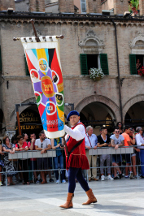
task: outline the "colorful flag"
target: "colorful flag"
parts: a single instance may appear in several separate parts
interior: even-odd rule
[[[58,39],[54,35],[50,38],[46,36],[44,40],[42,36],[39,43],[35,41],[35,37],[29,38],[20,38],[23,45],[28,66],[31,79],[38,108],[42,123],[45,133],[48,138],[56,138],[64,136],[64,92],[62,72],[60,60]]]

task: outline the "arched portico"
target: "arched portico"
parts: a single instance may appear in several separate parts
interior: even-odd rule
[[[105,104],[105,109],[109,109],[107,110],[109,111],[111,116],[113,116],[111,117],[117,120],[115,121],[120,121],[120,117],[119,108],[116,104],[115,102],[114,102],[110,99],[104,96],[100,95],[92,95],[90,96],[85,98],[76,105],[75,109],[79,112],[82,112],[80,111],[89,104],[94,103],[92,102],[97,102],[101,103],[101,106],[104,106]]]

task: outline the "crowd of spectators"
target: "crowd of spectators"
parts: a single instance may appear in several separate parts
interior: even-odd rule
[[[36,139],[36,134],[30,134],[30,142],[27,134],[20,135],[16,137],[15,136],[10,140],[8,136],[4,137],[2,142],[0,139],[0,186],[2,186],[7,179],[7,185],[12,185],[21,182],[28,185],[31,183],[39,183],[44,184],[48,182],[48,175],[49,177],[49,182],[54,182],[54,179],[52,178],[52,174],[55,174],[56,183],[66,183],[66,179],[67,173],[65,170],[65,164],[64,147],[62,138],[50,139],[46,138],[43,130],[39,135],[39,139]],[[93,127],[89,126],[86,129],[85,141],[86,153],[91,169],[89,169],[87,174],[89,181],[97,181],[99,180],[104,181],[105,179],[112,180],[120,179],[123,177],[132,179],[137,178],[137,170],[141,173],[141,178],[144,178],[144,142],[143,131],[141,127],[137,127],[135,133],[135,130],[129,126],[125,126],[124,130],[121,122],[119,122],[115,128],[112,134],[108,134],[108,130],[105,126],[101,127],[99,136],[96,136],[93,131]],[[45,157],[37,158],[33,158],[28,159],[23,157],[16,160],[9,160],[8,154],[14,154],[19,151],[23,152],[24,151],[35,150],[40,151],[42,155],[51,149],[56,150],[56,157],[52,158]],[[89,154],[90,149],[102,148],[102,149],[111,147],[115,149],[115,152],[119,148],[124,146],[133,148],[133,154],[115,154],[111,155],[109,154],[93,155]],[[141,165],[141,171],[140,169],[136,169],[137,165]],[[13,180],[13,176],[15,176],[15,183]]]

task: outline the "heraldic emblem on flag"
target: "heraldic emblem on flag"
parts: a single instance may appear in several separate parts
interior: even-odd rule
[[[32,83],[36,100],[44,131],[47,137],[52,138],[62,137],[64,134],[64,92],[62,72],[60,61],[58,41],[57,37],[55,36],[50,37],[46,36],[44,41],[43,37],[39,37],[40,42],[35,42],[35,37],[29,38],[20,38],[23,45],[27,62]]]

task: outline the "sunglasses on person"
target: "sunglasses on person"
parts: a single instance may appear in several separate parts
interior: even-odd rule
[[[115,130],[115,133],[119,133],[120,131],[119,130]]]

